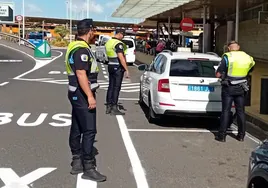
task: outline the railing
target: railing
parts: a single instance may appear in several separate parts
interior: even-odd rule
[[[19,45],[22,45],[28,47],[32,49],[35,49],[33,48],[37,47],[28,41],[24,39],[20,38],[19,37],[19,36],[11,34],[0,32],[0,40],[5,40],[16,43]]]

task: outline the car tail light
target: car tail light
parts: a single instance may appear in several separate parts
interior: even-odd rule
[[[134,50],[134,56],[136,54],[136,50]]]
[[[169,83],[169,79],[162,79],[158,81],[158,91],[161,92],[170,92]]]

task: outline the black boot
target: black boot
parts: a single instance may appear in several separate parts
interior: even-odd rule
[[[107,104],[106,109],[106,114],[110,114],[112,109],[112,105],[108,104],[110,105]]]
[[[226,134],[224,133],[218,133],[218,134],[215,139],[220,142],[226,142]]]
[[[82,176],[83,179],[92,180],[92,181],[101,182],[106,181],[106,179],[107,177],[99,173],[96,169],[95,161],[93,160],[84,160],[84,174]]]
[[[118,106],[116,105],[114,105],[112,106],[111,115],[124,115],[126,114],[118,110]]]
[[[244,137],[246,137],[242,134],[238,134],[236,137],[236,138],[238,141],[243,142],[244,141]]]
[[[83,166],[82,161],[80,156],[73,156],[73,158],[71,164],[72,168],[70,173],[73,175],[76,175],[83,172]]]

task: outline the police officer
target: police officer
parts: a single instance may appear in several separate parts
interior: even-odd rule
[[[106,114],[117,115],[122,115],[126,114],[118,110],[118,101],[119,95],[121,88],[122,81],[125,73],[126,78],[129,78],[129,72],[125,57],[125,53],[127,49],[126,45],[121,41],[123,38],[125,33],[124,30],[119,29],[115,31],[115,37],[114,37],[106,42],[105,46],[107,55],[109,63],[108,62],[109,82],[109,87],[107,92],[106,101]]]
[[[252,71],[255,64],[253,58],[244,52],[240,50],[239,44],[235,41],[231,41],[228,45],[229,52],[225,53],[219,66],[216,72],[216,77],[222,78],[222,110],[220,130],[216,139],[221,142],[226,142],[226,130],[230,121],[230,112],[233,101],[236,108],[236,113],[238,126],[238,130],[237,141],[244,141],[245,133],[246,133],[244,105],[245,95],[248,90],[247,79],[248,73]]]
[[[99,71],[97,63],[88,43],[94,38],[93,19],[85,19],[78,22],[77,27],[78,34],[77,39],[69,44],[66,54],[66,59],[65,63],[68,76],[69,84],[68,97],[72,107],[72,122],[69,139],[69,143],[73,157],[71,165],[72,166],[71,173],[73,175],[84,172],[82,178],[99,182],[107,180],[105,176],[96,171],[96,166],[95,157],[93,152],[94,148],[93,145],[95,140],[96,130],[96,105],[95,92],[98,87],[97,80],[98,73]],[[80,141],[82,137],[82,144]]]

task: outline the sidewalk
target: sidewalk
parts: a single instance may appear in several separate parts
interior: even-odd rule
[[[246,117],[247,121],[261,128],[263,131],[268,132],[268,115],[264,115],[260,114],[260,102],[261,78],[263,77],[267,77],[268,75],[268,63],[266,62],[256,61],[256,63],[253,73],[252,71],[252,76],[251,97],[251,106],[246,107],[246,112],[247,116]],[[150,64],[154,58],[153,56],[149,55],[147,55],[141,52],[137,52],[136,54],[137,64],[146,63],[146,64]]]

